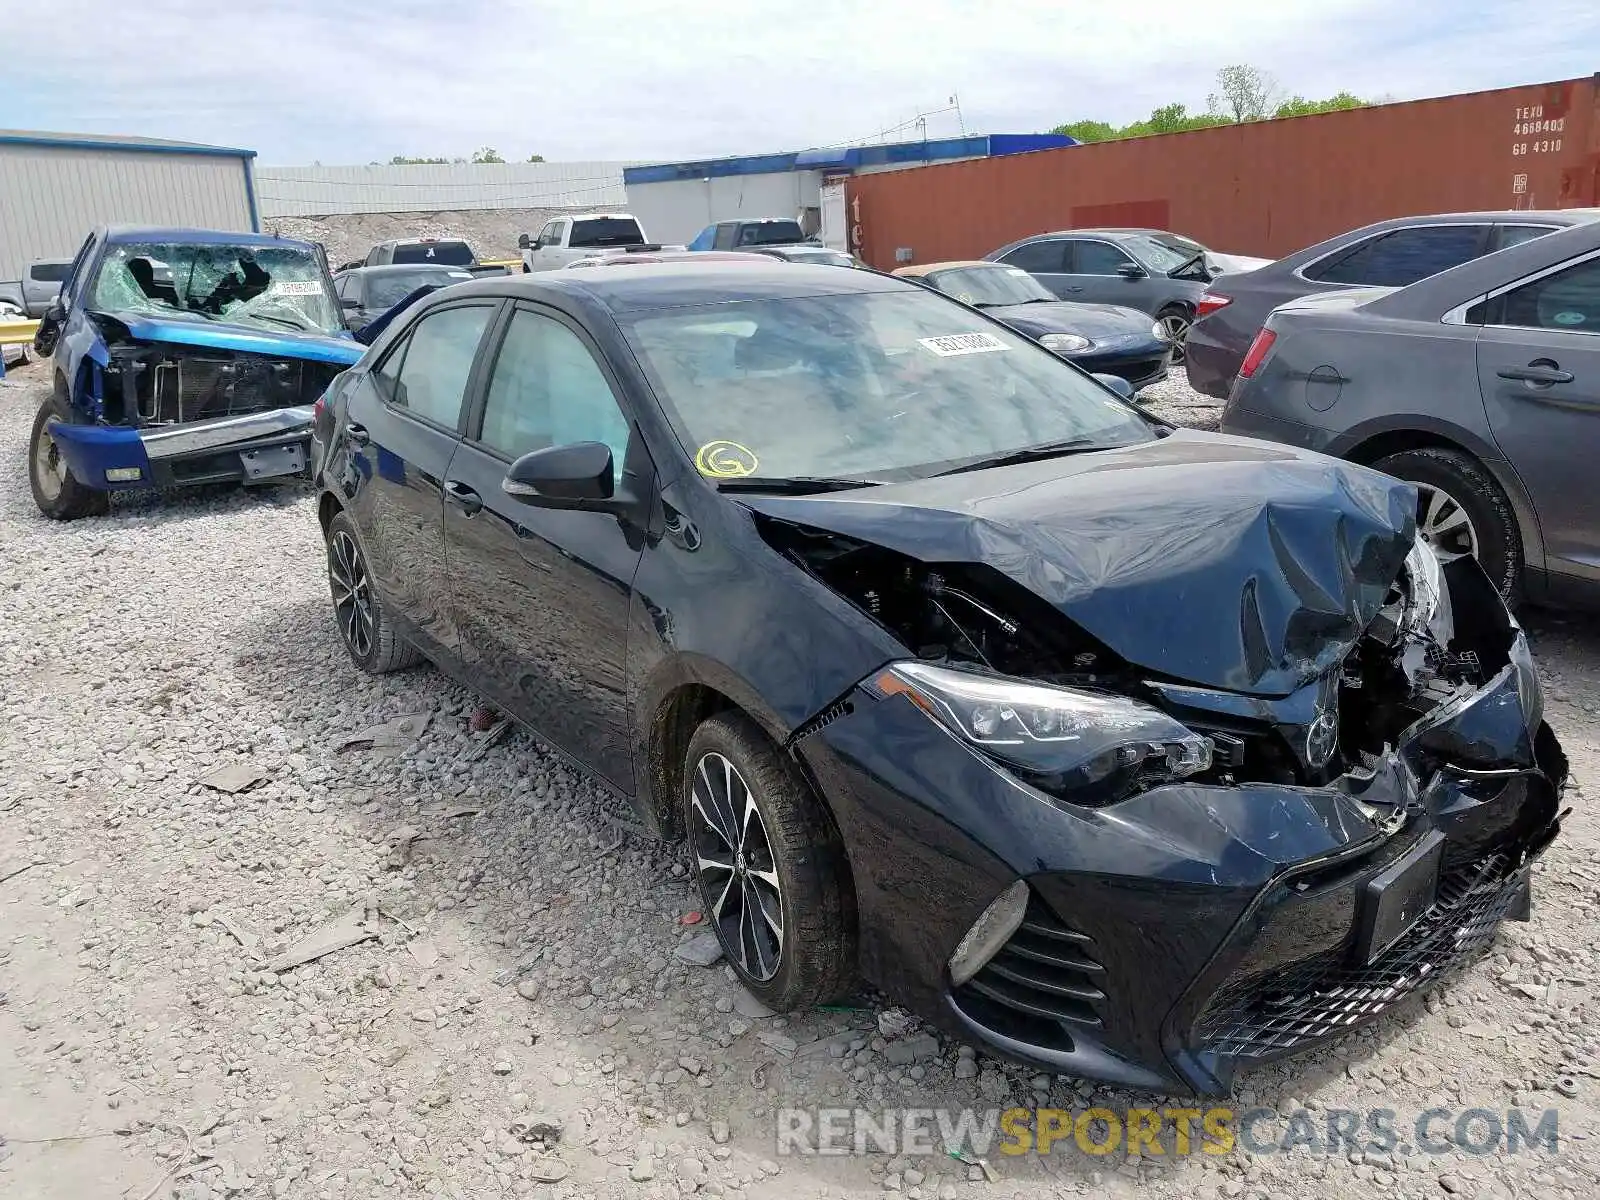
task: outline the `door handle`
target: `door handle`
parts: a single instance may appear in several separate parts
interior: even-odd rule
[[[475,515],[483,509],[483,502],[479,493],[467,485],[456,480],[447,480],[443,486],[445,499],[460,508],[466,516],[470,517]]]
[[[345,430],[347,438],[352,445],[364,447],[370,444],[371,438],[370,434],[366,427],[358,423],[349,423]]]
[[[1500,378],[1550,386],[1548,385],[1571,383],[1575,378],[1572,372],[1560,369],[1555,363],[1548,360],[1538,360],[1523,367],[1506,368],[1496,372]]]

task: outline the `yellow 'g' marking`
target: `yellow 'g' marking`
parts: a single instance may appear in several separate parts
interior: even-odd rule
[[[696,467],[703,476],[719,479],[728,479],[746,477],[754,474],[758,466],[758,461],[754,453],[747,448],[731,441],[717,440],[705,444],[698,451],[695,458]]]

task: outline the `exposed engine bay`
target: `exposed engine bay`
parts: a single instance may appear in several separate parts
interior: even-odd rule
[[[1470,584],[1462,589],[1484,611],[1468,613],[1458,635],[1450,589],[1432,552],[1413,551],[1385,603],[1357,641],[1331,670],[1287,698],[1201,688],[1133,666],[1040,597],[988,565],[957,563],[926,564],[892,549],[783,521],[757,519],[764,537],[800,567],[880,623],[919,659],[1053,685],[1117,694],[1158,707],[1215,744],[1212,766],[1199,781],[1324,786],[1347,774],[1358,775],[1402,740],[1402,734],[1439,706],[1475,693],[1507,665],[1510,637],[1495,637],[1497,596],[1476,596]]]

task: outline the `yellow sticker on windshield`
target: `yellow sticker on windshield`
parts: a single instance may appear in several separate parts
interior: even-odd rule
[[[746,477],[754,474],[759,464],[755,454],[744,446],[724,439],[705,443],[698,451],[695,458],[696,467],[706,478],[727,479]]]

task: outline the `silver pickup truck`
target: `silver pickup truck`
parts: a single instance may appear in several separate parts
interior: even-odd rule
[[[22,280],[0,284],[0,303],[8,303],[23,311],[30,320],[39,318],[60,290],[61,284],[71,264],[71,259],[41,259],[30,264]]]

